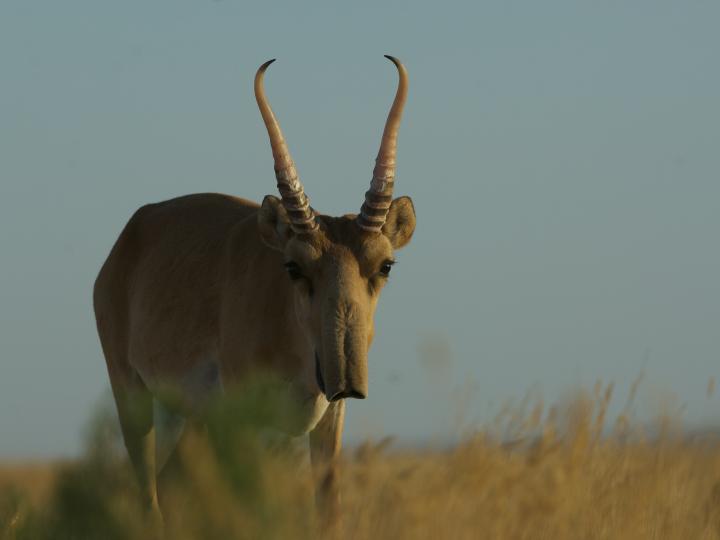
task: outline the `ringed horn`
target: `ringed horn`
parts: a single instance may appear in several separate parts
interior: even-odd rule
[[[264,73],[275,58],[264,63],[257,71],[254,82],[255,97],[268,133],[273,155],[277,186],[280,193],[283,205],[287,212],[291,227],[296,234],[310,233],[318,228],[313,210],[309,207],[309,201],[305,193],[278,122],[275,117],[265,94],[263,82]]]
[[[397,138],[404,106],[407,100],[408,82],[408,76],[405,68],[399,60],[389,55],[384,56],[395,64],[399,74],[399,81],[396,95],[387,119],[371,182],[370,190],[366,192],[365,201],[357,218],[357,223],[362,229],[372,232],[380,232],[385,222],[391,203],[394,183],[397,145]]]
[[[372,232],[380,232],[385,222],[391,204],[394,183],[397,145],[397,140],[403,109],[407,99],[408,83],[407,71],[398,59],[385,55],[398,68],[399,80],[396,95],[387,119],[371,182],[370,190],[366,192],[365,201],[357,218],[357,223],[362,229]],[[318,225],[298,175],[280,127],[269,104],[264,91],[263,80],[265,71],[276,59],[272,59],[264,63],[257,71],[254,83],[255,96],[270,139],[278,188],[293,231],[298,234],[311,232],[317,229]]]

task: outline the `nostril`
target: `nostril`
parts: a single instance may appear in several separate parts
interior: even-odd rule
[[[365,399],[367,395],[363,393],[356,390],[351,389],[349,390],[344,390],[336,393],[328,400],[332,402],[342,399],[350,398],[359,399]]]
[[[345,397],[351,398],[358,399],[364,399],[366,398],[366,394],[356,390],[351,390],[347,393],[349,394]]]

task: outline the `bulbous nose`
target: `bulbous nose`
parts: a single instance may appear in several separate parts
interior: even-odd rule
[[[366,393],[352,388],[348,389],[345,389],[337,392],[333,395],[329,397],[329,401],[332,402],[347,398],[364,399],[367,397]]]

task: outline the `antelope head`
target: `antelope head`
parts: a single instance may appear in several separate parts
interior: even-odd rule
[[[287,277],[292,283],[293,308],[299,325],[313,350],[317,385],[330,402],[345,398],[365,398],[368,392],[367,355],[374,333],[374,315],[380,292],[388,279],[395,261],[394,251],[408,244],[413,234],[416,220],[412,201],[409,197],[392,198],[395,174],[397,139],[403,108],[407,99],[408,79],[404,66],[395,58],[386,56],[397,68],[400,77],[397,92],[386,122],[371,184],[359,213],[333,217],[318,214],[311,208],[278,123],[264,93],[263,81],[264,73],[273,60],[262,65],[255,76],[255,96],[269,135],[280,198],[266,195],[258,214],[258,225],[263,241],[272,248],[282,252]]]

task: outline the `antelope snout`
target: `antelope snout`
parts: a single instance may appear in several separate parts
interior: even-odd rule
[[[337,384],[330,387],[326,387],[325,376],[324,378],[320,359],[318,353],[315,354],[316,366],[316,381],[320,390],[327,398],[331,402],[347,398],[366,399],[368,390],[366,381],[355,381],[351,378],[344,383]]]
[[[322,350],[318,363],[318,380],[320,388],[330,402],[347,398],[366,399],[368,392],[368,369],[367,362],[368,340],[368,327],[362,306],[358,302],[344,301],[334,301],[329,303],[326,311],[329,322],[323,336]]]
[[[365,359],[352,358],[349,360],[342,358],[336,372],[334,369],[329,381],[326,380],[325,396],[331,402],[346,398],[365,399],[368,393],[367,360]]]

